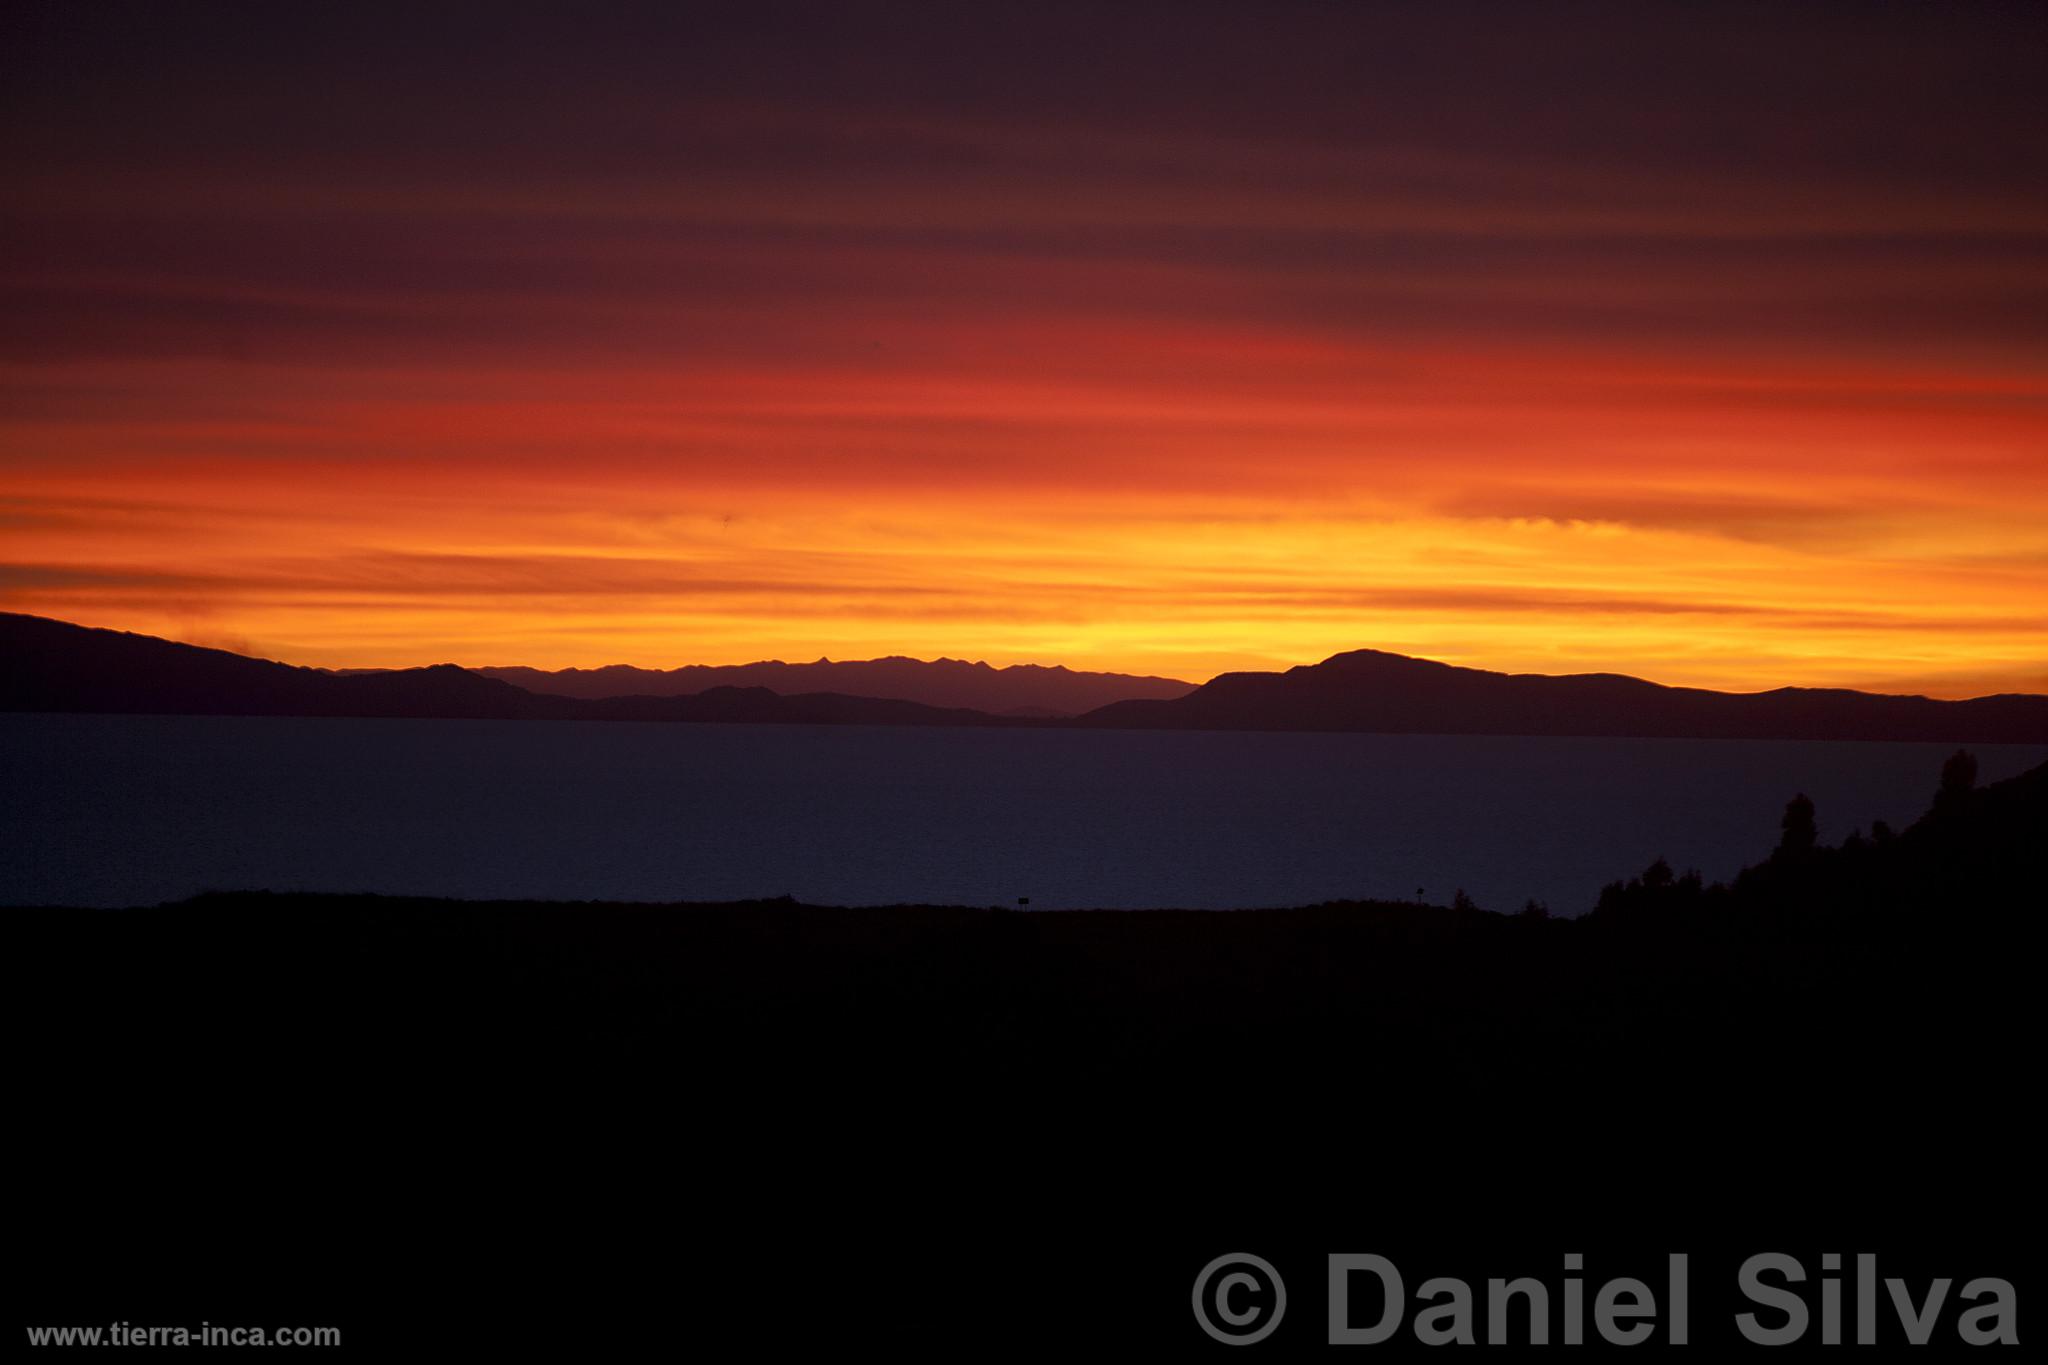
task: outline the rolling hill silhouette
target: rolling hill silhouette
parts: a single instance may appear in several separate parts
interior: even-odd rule
[[[1503,674],[1361,649],[1280,673],[1225,673],[1181,699],[1116,702],[1081,718],[1078,725],[1112,728],[1255,730],[1636,737],[1894,740],[2048,743],[2048,695],[2002,695],[1955,702],[1845,690],[1788,688],[1746,695],[1668,686],[1615,674],[1565,675]]]
[[[687,695],[583,698],[539,693],[452,664],[381,672],[335,672],[254,659],[223,651],[17,614],[0,614],[0,710],[21,711],[501,719],[558,719],[896,725],[1067,725],[1094,728],[1247,730],[1637,737],[1890,740],[1968,743],[2048,743],[2048,696],[2005,695],[1953,702],[1832,689],[1784,689],[1747,695],[1671,687],[1619,675],[1508,675],[1362,649],[1281,673],[1229,673],[1178,698],[1119,701],[1074,718],[1025,718],[898,699],[827,692],[786,695],[761,687],[717,687]]]

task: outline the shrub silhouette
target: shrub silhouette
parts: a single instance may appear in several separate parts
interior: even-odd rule
[[[1594,911],[1595,915],[1637,911],[1649,908],[1669,909],[1693,906],[1708,892],[1698,869],[1689,869],[1681,876],[1676,874],[1668,860],[1660,856],[1639,875],[1624,882],[1613,882],[1604,887]],[[1717,885],[1713,891],[1720,892],[1726,890]]]

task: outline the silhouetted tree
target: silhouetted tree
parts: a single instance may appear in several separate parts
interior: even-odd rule
[[[1956,814],[1967,805],[1971,792],[1975,789],[1978,775],[1978,762],[1975,755],[1966,750],[1959,750],[1943,763],[1940,785],[1934,801],[1934,814],[1945,817]]]
[[[1642,873],[1641,882],[1644,887],[1654,890],[1659,890],[1670,886],[1674,880],[1674,872],[1667,860],[1660,856]]]
[[[1781,821],[1781,837],[1776,854],[1781,858],[1797,858],[1811,853],[1817,842],[1817,828],[1814,803],[1803,793],[1799,793],[1787,805]]]

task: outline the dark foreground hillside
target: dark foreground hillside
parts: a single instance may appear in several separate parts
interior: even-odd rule
[[[25,1140],[17,1159],[48,1292],[92,1315],[142,1317],[137,1297],[176,1287],[224,1315],[251,1301],[282,1321],[350,1319],[367,1335],[459,1317],[489,1337],[576,1342],[739,1325],[790,1343],[1019,1343],[1050,1350],[1077,1330],[1104,1347],[1207,1347],[1186,1313],[1189,1276],[1219,1251],[1404,1250],[1487,1273],[1553,1273],[1564,1250],[1883,1252],[1914,1273],[1969,1276],[2017,1237],[2019,1190],[2034,1174],[2039,893],[2048,855],[2048,767],[1981,791],[1958,762],[1928,816],[1909,830],[1817,849],[1796,802],[1772,857],[1719,890],[1653,867],[1578,921],[1418,906],[1349,904],[1260,913],[1010,913],[962,909],[486,904],[234,893],[127,912],[9,911]],[[1307,1333],[1321,1309],[1301,1285]]]

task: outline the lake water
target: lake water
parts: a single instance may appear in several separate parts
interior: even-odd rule
[[[1601,885],[1662,857],[1720,879],[1769,852],[1785,800],[1801,789],[1816,799],[1824,839],[1881,818],[1902,826],[1924,810],[1950,746],[1864,743],[46,715],[0,715],[0,904],[146,905],[213,887],[566,899],[713,900],[789,894],[808,902],[1010,904],[1027,895],[1034,907],[1257,907],[1359,897],[1448,899],[1461,886],[1487,908],[1515,909],[1532,896],[1567,914],[1589,908]],[[2048,746],[1974,746],[1988,782],[2048,760]]]

